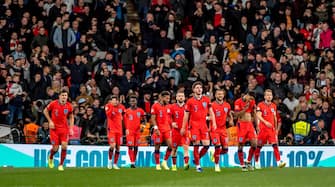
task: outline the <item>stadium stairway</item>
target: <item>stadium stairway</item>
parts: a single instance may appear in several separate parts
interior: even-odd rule
[[[139,17],[133,0],[126,0],[127,6],[127,17],[128,21],[132,23],[133,25],[133,30],[138,37],[140,33],[140,30]]]

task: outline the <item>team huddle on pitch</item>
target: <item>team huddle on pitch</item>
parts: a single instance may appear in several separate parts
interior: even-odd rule
[[[184,92],[177,92],[176,97],[176,103],[170,105],[171,94],[167,90],[160,93],[158,102],[151,107],[151,123],[153,127],[153,133],[151,137],[155,147],[154,157],[155,157],[156,170],[170,170],[167,163],[170,156],[172,157],[172,171],[177,171],[176,158],[178,146],[182,146],[184,150],[184,169],[189,169],[189,152],[188,148],[191,141],[193,146],[193,162],[198,173],[203,171],[200,165],[200,159],[208,152],[211,141],[215,148],[214,153],[211,152],[211,159],[215,164],[215,172],[221,172],[219,164],[221,155],[228,153],[228,136],[226,128],[226,122],[233,126],[235,118],[237,128],[238,148],[238,157],[242,171],[247,171],[257,169],[261,169],[259,161],[260,151],[264,144],[272,144],[274,153],[278,167],[283,167],[287,164],[281,161],[279,152],[277,135],[280,128],[278,121],[279,117],[276,106],[272,101],[273,95],[271,90],[265,90],[264,95],[264,101],[260,102],[256,105],[255,99],[251,93],[246,93],[234,102],[234,111],[229,103],[225,101],[225,90],[221,89],[215,91],[215,99],[212,103],[210,99],[202,94],[203,90],[201,82],[195,82],[192,86],[193,96],[186,101]],[[141,131],[144,127],[141,124],[145,119],[145,111],[137,106],[137,96],[130,96],[129,101],[130,107],[126,109],[119,101],[118,96],[110,96],[105,106],[105,110],[107,118],[107,128],[108,142],[110,146],[109,153],[108,169],[121,169],[117,166],[123,134],[123,126],[125,129],[126,143],[128,147],[128,152],[131,164],[131,168],[136,168],[135,164],[140,138]],[[60,163],[57,170],[64,171],[63,165],[66,154],[68,135],[72,134],[73,120],[72,108],[67,99],[67,92],[62,92],[58,101],[54,101],[47,106],[44,113],[49,122],[52,147],[48,160],[48,164],[50,168],[54,168],[53,157],[58,150],[59,144],[62,147]],[[160,147],[163,142],[167,145],[167,149],[163,161],[160,161]],[[250,143],[250,149],[246,160],[244,160],[243,147],[248,140]],[[250,162],[254,158],[255,162],[254,167]],[[66,120],[68,117],[70,125],[68,126]]]

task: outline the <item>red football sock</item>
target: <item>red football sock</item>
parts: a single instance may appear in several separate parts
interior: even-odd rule
[[[167,161],[171,154],[172,149],[171,148],[167,148],[164,158],[165,161]]]
[[[115,151],[114,158],[114,164],[117,165],[119,157],[119,153],[121,153],[119,151]]]
[[[207,152],[209,148],[209,146],[203,146],[203,148],[201,149],[199,157],[202,158]]]
[[[218,164],[219,163],[221,148],[220,150],[220,146],[215,146],[215,150],[214,154],[215,164]]]
[[[189,156],[185,156],[184,159],[184,163],[187,164],[189,163]]]
[[[113,156],[113,152],[114,150],[110,148],[108,154],[109,158],[108,156],[109,160],[111,160]]]
[[[131,163],[134,163],[135,161],[134,156],[134,152],[133,147],[128,147],[128,152]]]
[[[136,161],[138,151],[138,147],[136,145],[134,148],[134,161]]]
[[[274,153],[276,160],[276,161],[280,161],[280,156],[279,149],[277,144],[274,144],[273,147]]]
[[[222,148],[220,154],[224,155],[224,154],[228,153],[228,148]]]
[[[256,149],[255,147],[250,147],[248,156],[247,161],[250,162],[251,161],[253,156]]]
[[[53,159],[53,158],[56,153],[56,151],[55,151],[52,149],[51,148],[49,158],[52,159]]]
[[[160,151],[159,150],[155,150],[154,155],[155,153],[155,159],[156,165],[160,164]]]
[[[66,157],[67,152],[66,148],[64,151],[62,148],[61,153],[61,158],[60,165],[63,165],[64,161]]]
[[[173,165],[176,165],[177,159],[176,161],[177,157],[176,156],[172,156],[172,161]]]
[[[257,146],[257,147],[254,154],[255,154],[255,161],[258,162],[260,156],[260,152],[262,147],[261,146]]]
[[[238,156],[240,163],[241,166],[244,166],[244,154],[242,150],[238,150]]]
[[[194,151],[193,149],[194,159],[195,165],[199,165],[199,159],[200,161],[199,152],[199,145],[194,145]]]

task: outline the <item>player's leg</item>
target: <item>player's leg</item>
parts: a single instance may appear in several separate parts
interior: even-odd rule
[[[116,136],[115,151],[114,156],[114,160],[113,169],[119,170],[120,168],[118,166],[118,161],[120,153],[120,147],[122,140],[122,134],[117,134]]]
[[[189,139],[188,134],[187,134],[183,136],[181,140],[181,144],[183,145],[184,155],[184,169],[187,170],[189,169]]]
[[[171,154],[172,148],[171,133],[172,132],[165,132],[164,134],[163,132],[163,137],[166,143],[167,147],[166,152],[164,158],[164,159],[161,164],[162,166],[165,170],[169,170],[170,169],[167,164],[167,162]]]
[[[246,163],[247,166],[249,170],[254,170],[254,168],[251,163],[251,161],[254,156],[255,150],[256,152],[257,144],[257,135],[252,123],[250,122],[248,125],[247,139],[250,141],[250,146],[248,156]]]
[[[68,142],[69,132],[65,130],[58,132],[60,143],[61,141],[61,157],[60,162],[58,168],[59,171],[64,171],[64,167],[63,167],[65,159],[66,159],[67,149]]]
[[[199,155],[200,159],[206,154],[209,148],[210,143],[210,139],[208,130],[207,126],[200,129],[201,138],[200,136],[201,140],[203,146],[201,150]]]
[[[220,138],[221,146],[222,146],[220,154],[223,155],[228,153],[228,141],[229,143],[228,134],[225,132],[221,134]]]
[[[199,172],[203,171],[202,170],[200,166],[200,158],[199,154],[200,138],[200,134],[198,129],[191,129],[191,137],[193,145],[193,151],[194,163],[196,166],[196,170]]]
[[[215,132],[211,133],[212,144],[213,144],[215,149],[214,154],[210,154],[213,155],[213,158],[212,158],[215,164],[215,172],[219,172],[221,171],[220,169],[219,162],[221,150],[221,143],[220,138],[218,133]]]
[[[134,147],[135,143],[134,141],[135,137],[132,135],[127,135],[126,138],[127,139],[128,153],[130,160],[131,164],[131,168],[135,168],[135,162]]]
[[[261,169],[261,167],[259,161],[260,154],[262,147],[267,140],[265,137],[266,137],[266,133],[262,128],[258,134],[257,141],[257,147],[254,154],[255,162],[255,169]]]
[[[242,171],[248,171],[245,165],[244,160],[244,154],[243,149],[246,139],[246,132],[244,128],[245,125],[243,123],[239,122],[237,122],[237,129],[238,127],[237,131],[238,143],[238,157]]]
[[[275,130],[272,130],[269,134],[269,138],[268,140],[272,145],[275,158],[276,158],[277,164],[278,167],[282,168],[286,166],[286,163],[281,160],[280,154],[278,146],[278,142],[277,133],[276,134]]]
[[[140,134],[137,134],[135,138],[136,143],[134,147],[134,161],[136,162],[138,150],[138,145],[140,145]]]
[[[179,143],[178,138],[180,138],[180,135],[174,130],[173,129],[172,136],[172,144],[171,142],[172,146],[171,156],[172,158],[172,171],[177,171],[176,163],[177,161],[177,149],[180,142]]]
[[[116,146],[116,138],[115,133],[109,133],[108,136],[109,149],[108,154],[108,169],[112,169],[113,168],[113,164],[112,160],[114,152],[114,150]]]
[[[54,168],[54,162],[53,158],[54,156],[58,151],[60,142],[57,134],[54,130],[50,130],[50,141],[52,145],[52,147],[49,154],[48,159],[48,164],[49,168]]]
[[[154,153],[156,168],[156,170],[161,170],[160,161],[160,146],[162,142],[162,138],[161,133],[159,137],[155,132],[152,136],[153,141],[154,143],[155,149]]]

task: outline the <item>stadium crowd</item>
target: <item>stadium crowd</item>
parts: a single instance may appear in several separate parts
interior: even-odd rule
[[[75,123],[80,133],[76,135],[82,144],[92,144],[101,142],[106,134],[104,104],[108,95],[117,95],[124,106],[129,106],[127,95],[136,94],[139,98],[139,105],[146,113],[149,121],[150,108],[157,99],[160,92],[166,90],[174,94],[180,89],[190,96],[192,83],[199,80],[204,83],[205,94],[213,98],[213,91],[222,87],[227,93],[226,98],[231,104],[246,91],[253,91],[257,102],[262,100],[265,89],[272,88],[281,118],[280,144],[289,145],[327,145],[334,144],[335,136],[335,82],[334,78],[335,58],[335,5],[332,1],[322,0],[195,0],[135,0],[140,22],[140,35],[134,32],[133,24],[127,20],[127,2],[117,0],[1,0],[0,11],[0,123],[11,125],[22,131],[22,136],[35,132],[34,137],[23,138],[19,143],[48,143],[48,123],[42,113],[45,106],[52,100],[56,99],[61,89],[68,89],[74,109]],[[150,122],[143,132],[145,145],[150,143]]]

